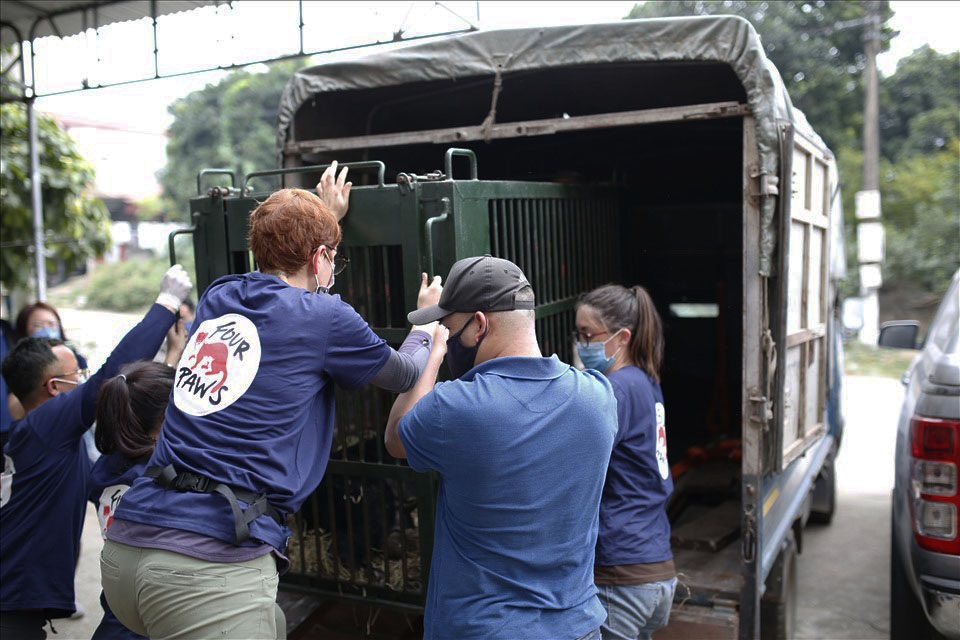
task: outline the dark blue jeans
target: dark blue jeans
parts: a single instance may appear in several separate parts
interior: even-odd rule
[[[576,639],[577,640],[602,640],[601,630],[598,626],[598,628]]]

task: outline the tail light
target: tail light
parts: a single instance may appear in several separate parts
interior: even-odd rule
[[[911,422],[911,445],[913,461],[913,512],[915,537],[920,547],[931,551],[960,555],[960,536],[958,532],[958,509],[960,505],[960,493],[958,489],[958,467],[960,463],[960,421],[914,416]]]

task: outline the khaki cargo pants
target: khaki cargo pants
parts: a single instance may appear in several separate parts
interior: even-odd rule
[[[108,604],[118,619],[128,628],[153,640],[172,639],[207,639],[282,640],[286,638],[285,615],[276,603],[278,576],[275,558],[271,553],[245,562],[225,563],[210,562],[163,550],[134,547],[106,540],[101,556],[102,585]]]

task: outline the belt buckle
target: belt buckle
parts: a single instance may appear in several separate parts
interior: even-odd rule
[[[206,492],[209,482],[207,477],[189,473],[180,473],[174,483],[174,488],[179,491]]]

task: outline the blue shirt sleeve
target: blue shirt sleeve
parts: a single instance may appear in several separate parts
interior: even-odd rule
[[[95,419],[97,394],[102,383],[107,379],[116,375],[122,366],[138,360],[151,360],[165,339],[166,334],[176,317],[171,311],[159,304],[154,304],[140,322],[123,337],[102,366],[91,378],[78,389],[82,395],[82,421],[85,426],[83,430],[89,427]]]
[[[622,376],[612,375],[609,378],[617,403],[618,428],[613,447],[620,445],[623,440],[628,437],[642,441],[650,436],[656,442],[655,417],[655,398],[652,386],[644,373],[638,370],[628,371],[622,370]]]
[[[7,404],[8,389],[4,378],[0,375],[0,433],[5,433],[9,430],[12,420]],[[0,363],[5,358],[9,350],[8,338],[12,333],[5,320],[0,320]]]
[[[51,448],[72,446],[95,421],[97,395],[100,387],[105,380],[115,375],[124,364],[143,359],[150,359],[159,347],[175,317],[172,313],[163,306],[155,304],[141,321],[123,337],[100,370],[75,390],[54,397],[30,412],[23,420],[24,425]]]
[[[383,367],[390,355],[392,349],[383,339],[376,335],[363,318],[349,305],[338,298],[331,322],[324,362],[324,370],[341,388],[350,390],[362,387]]]
[[[418,472],[426,472],[432,470],[443,472],[444,433],[439,398],[435,389],[421,398],[407,414],[402,417],[398,425],[398,434],[405,450],[409,466]]]
[[[630,421],[630,403],[626,395],[625,391],[616,380],[611,380],[611,385],[613,389],[616,401],[617,413],[617,431],[614,440],[613,446],[615,447],[620,444],[627,432]]]

